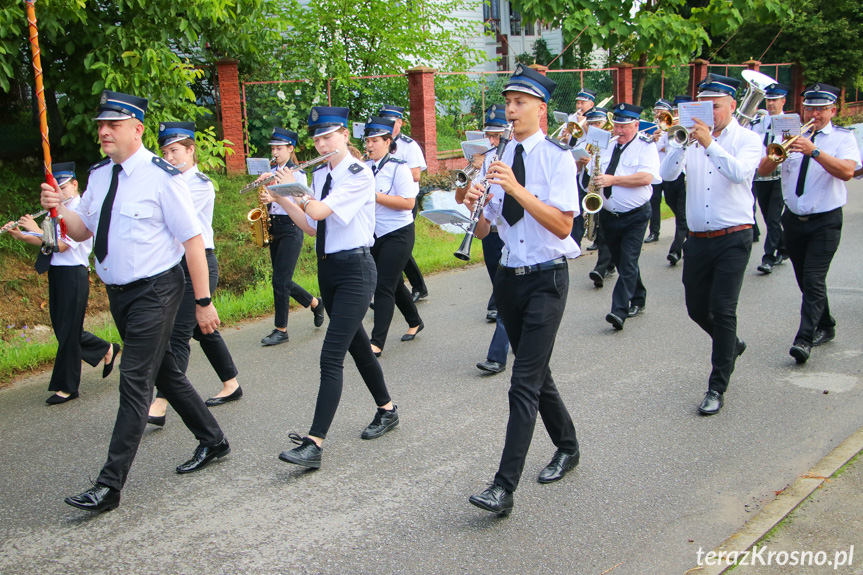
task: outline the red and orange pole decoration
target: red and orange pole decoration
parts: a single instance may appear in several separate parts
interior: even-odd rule
[[[25,0],[29,27],[29,40],[31,45],[36,91],[39,110],[39,117],[44,163],[44,167],[46,182],[50,185],[57,187],[51,168],[51,158],[47,119],[47,109],[44,96],[44,88],[35,11],[35,0]],[[43,252],[48,253],[55,251],[57,245],[56,230],[56,224],[58,216],[56,208],[51,208],[49,216],[43,223]],[[66,226],[61,217],[60,224],[62,237],[66,238]]]

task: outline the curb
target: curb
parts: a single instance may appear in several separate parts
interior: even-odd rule
[[[718,556],[718,552],[740,554],[748,550],[759,541],[772,529],[792,512],[829,478],[854,457],[863,450],[863,428],[860,428],[829,453],[806,473],[800,476],[788,487],[744,525],[713,550]],[[722,561],[722,565],[696,566],[686,571],[683,575],[720,575],[729,571],[734,566]]]

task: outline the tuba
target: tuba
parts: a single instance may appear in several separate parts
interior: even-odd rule
[[[765,97],[765,92],[766,88],[775,82],[771,77],[753,70],[745,70],[740,73],[748,85],[740,104],[734,112],[734,116],[742,126],[747,127],[757,116],[757,111],[758,107]]]

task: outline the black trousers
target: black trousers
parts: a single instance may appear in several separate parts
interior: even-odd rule
[[[571,236],[581,249],[581,242],[584,237],[585,231],[585,220],[582,211],[580,210],[578,215],[574,217],[573,226],[570,236]],[[578,186],[579,207],[583,205],[582,203],[587,192]]]
[[[839,246],[843,221],[843,209],[839,208],[828,212],[814,215],[807,221],[802,221],[787,210],[782,218],[787,249],[793,265],[798,285],[802,293],[801,320],[795,339],[811,344],[815,328],[829,329],[835,327],[836,322],[830,313],[827,292],[826,279],[832,259]]]
[[[346,255],[336,253],[318,261],[318,277],[323,301],[329,321],[320,356],[321,379],[314,417],[309,435],[325,438],[339,404],[343,386],[343,375],[345,354],[350,353],[361,376],[372,395],[377,406],[386,405],[390,399],[380,364],[371,350],[369,338],[362,324],[363,319],[366,314],[377,279],[375,263],[370,253]]]
[[[497,231],[490,231],[486,237],[482,239],[484,261],[493,286],[504,244]],[[496,362],[506,365],[509,348],[509,343],[500,313],[498,315],[494,333],[487,354],[487,360]],[[494,300],[494,290],[492,290],[488,309],[497,309]]]
[[[275,328],[287,328],[289,305],[289,298],[293,297],[302,307],[309,307],[315,297],[293,281],[293,276],[303,243],[303,231],[295,225],[290,216],[282,215],[270,216],[272,240],[269,246],[273,270],[272,281],[274,296],[275,320]]]
[[[601,216],[597,221],[596,231],[597,257],[597,261],[594,267],[594,271],[604,274],[613,270],[614,266],[611,253],[609,249],[602,223]]]
[[[514,491],[518,486],[534,431],[537,413],[541,414],[544,425],[555,446],[566,453],[574,453],[578,448],[576,433],[571,417],[554,383],[549,364],[556,336],[565,307],[569,286],[569,277],[567,268],[537,272],[517,277],[502,266],[495,275],[494,288],[499,314],[503,321],[515,355],[509,392],[509,418],[501,461],[494,482],[510,491]]]
[[[611,263],[617,267],[619,275],[613,291],[611,312],[624,320],[631,305],[645,306],[646,300],[646,289],[640,277],[639,260],[646,230],[650,219],[651,211],[650,203],[648,202],[640,207],[618,215],[603,209],[600,213],[601,226],[604,230],[604,237],[611,255]]]
[[[238,372],[231,355],[223,339],[218,330],[210,334],[203,334],[197,322],[194,292],[185,257],[180,261],[185,277],[184,295],[177,313],[170,339],[169,345],[176,359],[178,368],[185,374],[187,370],[191,351],[190,339],[194,338],[200,345],[202,350],[222,383],[237,376]],[[209,275],[209,285],[211,296],[216,291],[219,276],[218,263],[214,250],[207,250],[207,259]],[[164,398],[161,391],[157,391],[157,397]],[[160,383],[157,379],[156,386],[158,390]]]
[[[682,276],[688,314],[712,339],[712,370],[709,380],[709,389],[722,393],[726,391],[734,366],[737,343],[737,305],[746,267],[748,263],[753,241],[751,228],[723,236],[708,238],[689,236],[684,245],[684,263]]]
[[[377,280],[374,295],[374,324],[370,342],[383,350],[394,312],[394,306],[398,307],[410,327],[420,326],[421,321],[411,294],[403,282],[402,272],[413,248],[415,237],[415,223],[411,223],[376,239],[371,251],[377,270]]]
[[[203,446],[213,446],[224,440],[224,434],[201,398],[177,365],[176,359],[168,344],[175,317],[183,295],[184,281],[182,268],[178,265],[163,275],[157,276],[130,289],[107,288],[111,312],[124,344],[123,352],[120,362],[119,407],[106,461],[97,481],[114,489],[122,489],[144,432],[155,383],[158,377],[161,391],[189,429]]]
[[[753,181],[753,190],[756,195],[766,226],[766,238],[764,242],[764,255],[761,263],[774,263],[777,252],[784,255],[787,251],[784,243],[782,223],[782,216],[785,207],[782,192],[781,179],[766,181]]]
[[[649,224],[649,229],[651,234],[660,234],[661,218],[661,204],[664,185],[664,182],[658,184],[652,184],[652,195],[649,202],[651,207],[651,214]]]
[[[58,347],[48,391],[60,391],[71,394],[78,391],[80,382],[82,359],[92,366],[97,366],[107,354],[111,344],[83,329],[83,325],[88,301],[89,289],[88,268],[83,266],[51,266],[48,271],[49,287],[49,312]]]
[[[668,252],[682,257],[683,246],[688,234],[688,227],[686,219],[686,189],[685,174],[681,174],[675,181],[663,181],[663,192],[665,195],[666,203],[672,211],[675,217],[675,235]]]

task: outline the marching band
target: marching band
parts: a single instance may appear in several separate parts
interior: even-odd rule
[[[569,260],[581,255],[580,242],[590,227],[602,255],[590,277],[598,288],[615,268],[619,273],[606,321],[617,331],[646,308],[646,290],[638,267],[642,244],[658,241],[658,210],[663,192],[676,217],[676,234],[667,258],[672,267],[681,261],[687,313],[712,338],[711,370],[697,413],[709,417],[721,411],[736,363],[747,347],[737,330],[737,304],[752,249],[756,198],[768,228],[759,272],[766,274],[788,257],[802,295],[799,327],[789,353],[799,365],[809,360],[813,348],[835,339],[837,324],[827,298],[826,277],[840,241],[847,181],[862,170],[860,152],[850,132],[833,124],[839,89],[818,82],[803,92],[803,122],[811,122],[811,130],[795,138],[774,128],[789,117],[782,113],[789,87],[775,83],[761,90],[768,110],[751,120],[736,110],[740,80],[711,73],[699,84],[696,101],[712,106],[712,125],[698,118],[684,128],[666,124],[688,97],[656,101],[652,136],[640,129],[641,107],[623,102],[595,109],[596,91],[579,91],[575,115],[581,139],[565,130],[562,140],[544,135],[540,127],[557,84],[529,67],[519,65],[502,90],[503,101],[483,112],[484,132],[499,155],[477,156],[456,191],[456,199],[475,214],[475,236],[481,239],[493,290],[486,317],[497,326],[481,372],[504,372],[510,345],[513,353],[505,440],[498,470],[490,487],[468,499],[473,506],[501,515],[510,514],[539,413],[557,451],[538,477],[540,484],[558,481],[579,464],[580,452],[573,420],[554,383],[549,364],[569,291]],[[57,209],[69,228],[57,254],[36,264],[49,272],[51,317],[60,344],[48,404],[77,398],[81,359],[110,373],[119,354],[120,402],[106,462],[93,487],[65,500],[71,506],[95,512],[116,508],[147,422],[164,425],[165,407],[170,403],[199,443],[190,459],[175,469],[181,474],[197,471],[231,451],[224,433],[208,408],[242,398],[236,367],[218,331],[219,319],[211,298],[219,277],[212,231],[213,185],[196,167],[194,122],[164,122],[158,134],[164,160],[142,146],[147,99],[105,90],[96,117],[100,145],[107,158],[91,167],[86,195],[78,196],[73,164],[54,164],[59,187],[42,184],[42,206]],[[329,156],[307,177],[294,163],[299,134],[276,125],[269,143],[276,166],[257,183],[273,270],[276,326],[263,345],[287,343],[288,298],[313,310],[315,327],[330,317],[320,355],[321,376],[314,415],[307,435],[290,434],[296,446],[279,454],[280,460],[316,470],[343,391],[345,355],[350,354],[376,405],[373,421],[359,435],[364,439],[379,438],[400,424],[379,360],[396,306],[409,324],[402,341],[411,341],[424,326],[414,303],[429,292],[412,256],[419,175],[426,166],[419,146],[400,131],[405,109],[387,104],[364,125],[365,163],[350,143],[348,108],[314,107],[309,111],[308,128],[318,152]],[[82,330],[91,244],[124,346],[108,343]],[[205,403],[185,375],[192,338],[199,341],[224,387]],[[315,237],[320,299],[295,284],[292,278],[304,233]],[[38,244],[38,228],[29,217],[3,227],[16,239]],[[584,132],[604,129],[613,132],[604,147],[589,144]],[[362,323],[374,295],[375,324],[370,338]],[[601,208],[589,211],[582,202],[590,190],[599,195]],[[300,192],[282,197],[269,184],[293,184]],[[403,284],[402,271],[411,275],[412,291]],[[767,153],[770,144],[780,144],[777,154]]]

